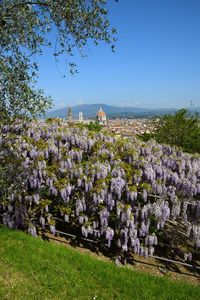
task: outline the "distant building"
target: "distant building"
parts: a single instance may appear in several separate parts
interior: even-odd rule
[[[97,122],[101,125],[107,125],[107,120],[106,113],[102,110],[101,106],[99,110],[97,113],[96,118]]]
[[[68,122],[72,122],[73,120],[72,111],[71,107],[68,107],[67,114],[67,120]]]
[[[83,112],[79,112],[79,120],[78,118],[79,122],[83,122]]]

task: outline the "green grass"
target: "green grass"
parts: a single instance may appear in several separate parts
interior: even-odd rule
[[[183,282],[176,282],[172,281],[167,278],[161,278],[118,267],[111,263],[98,260],[86,254],[82,254],[75,250],[67,248],[63,246],[43,241],[32,237],[22,232],[10,230],[0,225],[0,299],[22,299],[26,300],[33,299],[107,299],[130,299],[149,300],[154,299],[158,300],[193,299],[191,300],[200,299],[200,288]]]

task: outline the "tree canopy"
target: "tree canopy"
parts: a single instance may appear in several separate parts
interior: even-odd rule
[[[0,3],[1,6],[0,13],[0,107],[1,117],[8,118],[14,116],[18,117],[30,115],[34,116],[45,111],[51,104],[51,100],[44,95],[43,91],[35,88],[35,85],[38,74],[38,66],[34,59],[35,53],[42,53],[42,46],[52,46],[49,33],[53,31],[57,32],[54,55],[56,58],[61,54],[65,54],[69,57],[73,56],[75,47],[83,54],[83,49],[89,40],[93,40],[96,45],[100,40],[108,43],[114,50],[115,34],[115,29],[110,27],[108,16],[108,11],[105,0],[58,0],[54,1],[48,0],[32,0],[28,1],[16,0],[2,0]],[[68,62],[71,73],[76,72],[76,64],[72,61]]]
[[[94,122],[90,122],[87,126],[88,130],[90,131],[94,131],[98,132],[102,130],[102,126],[96,121],[94,124]]]
[[[198,114],[192,115],[185,109],[181,109],[174,115],[166,115],[158,119],[154,119],[154,126],[155,128],[153,134],[144,134],[142,137],[143,140],[147,140],[153,137],[157,142],[171,145],[181,147],[185,151],[191,153],[200,153],[200,120]]]

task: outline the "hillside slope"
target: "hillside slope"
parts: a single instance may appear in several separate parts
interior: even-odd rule
[[[78,114],[79,112],[83,112],[84,118],[95,118],[96,114],[100,107],[105,111],[109,118],[118,117],[133,117],[137,118],[144,117],[148,117],[161,116],[167,114],[173,114],[179,109],[169,108],[163,108],[151,109],[147,108],[127,107],[120,107],[103,104],[99,103],[100,104],[86,104],[74,106],[72,108],[73,117],[78,119]],[[64,108],[52,110],[46,113],[45,117],[48,118],[52,118],[57,117],[62,118],[66,118],[67,112],[67,107],[64,107]],[[192,113],[196,112],[200,113],[200,108],[196,107],[198,108],[193,108],[188,110]]]
[[[130,116],[140,117],[143,116],[150,116],[161,115],[169,113],[175,113],[176,109],[149,109],[145,108],[127,107],[122,107],[112,106],[103,104],[99,103],[101,104],[86,104],[74,106],[72,108],[72,112],[74,117],[77,118],[79,112],[83,112],[84,117],[87,118],[95,118],[96,114],[100,107],[105,111],[108,116],[108,117],[112,117],[119,116],[117,117]],[[46,115],[47,118],[53,117],[66,118],[67,112],[67,107],[61,109],[49,111]]]
[[[10,230],[0,225],[0,299],[10,299],[14,300],[23,299],[89,299],[125,299],[146,300],[157,299],[161,300],[184,299],[200,299],[200,288],[181,282],[173,282],[166,278],[157,277],[133,271],[129,269],[117,267],[111,263],[100,261],[88,255],[79,253],[75,250],[40,240],[18,231]]]

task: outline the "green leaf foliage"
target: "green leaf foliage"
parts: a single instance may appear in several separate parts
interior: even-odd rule
[[[93,131],[98,132],[102,130],[102,126],[97,122],[93,123],[95,122],[90,122],[87,126],[87,128],[91,131]]]
[[[154,120],[154,129],[155,127],[154,133],[150,134],[145,134],[140,137],[145,141],[149,140],[150,138],[154,138],[157,142],[171,145],[172,146],[176,146],[180,147],[185,151],[191,153],[200,153],[200,120],[198,114],[192,115],[185,109],[181,109],[174,115],[166,115],[158,119]]]
[[[0,19],[0,88],[0,106],[1,118],[5,119],[9,119],[13,117],[34,116],[42,113],[51,106],[51,99],[45,96],[43,91],[35,88],[36,79],[38,74],[38,66],[34,59],[35,54],[42,54],[42,47],[45,46],[54,46],[54,55],[57,62],[58,55],[65,54],[69,57],[73,57],[75,47],[82,56],[86,56],[83,51],[85,46],[89,40],[93,40],[96,45],[100,40],[110,44],[112,51],[113,47],[115,30],[111,28],[108,19],[108,13],[105,0],[64,0],[60,1],[42,0],[39,1],[35,0],[24,1],[18,0],[1,0]],[[76,65],[73,61],[68,60],[68,64],[71,73],[77,72]],[[57,32],[56,43],[52,45],[50,37]]]

